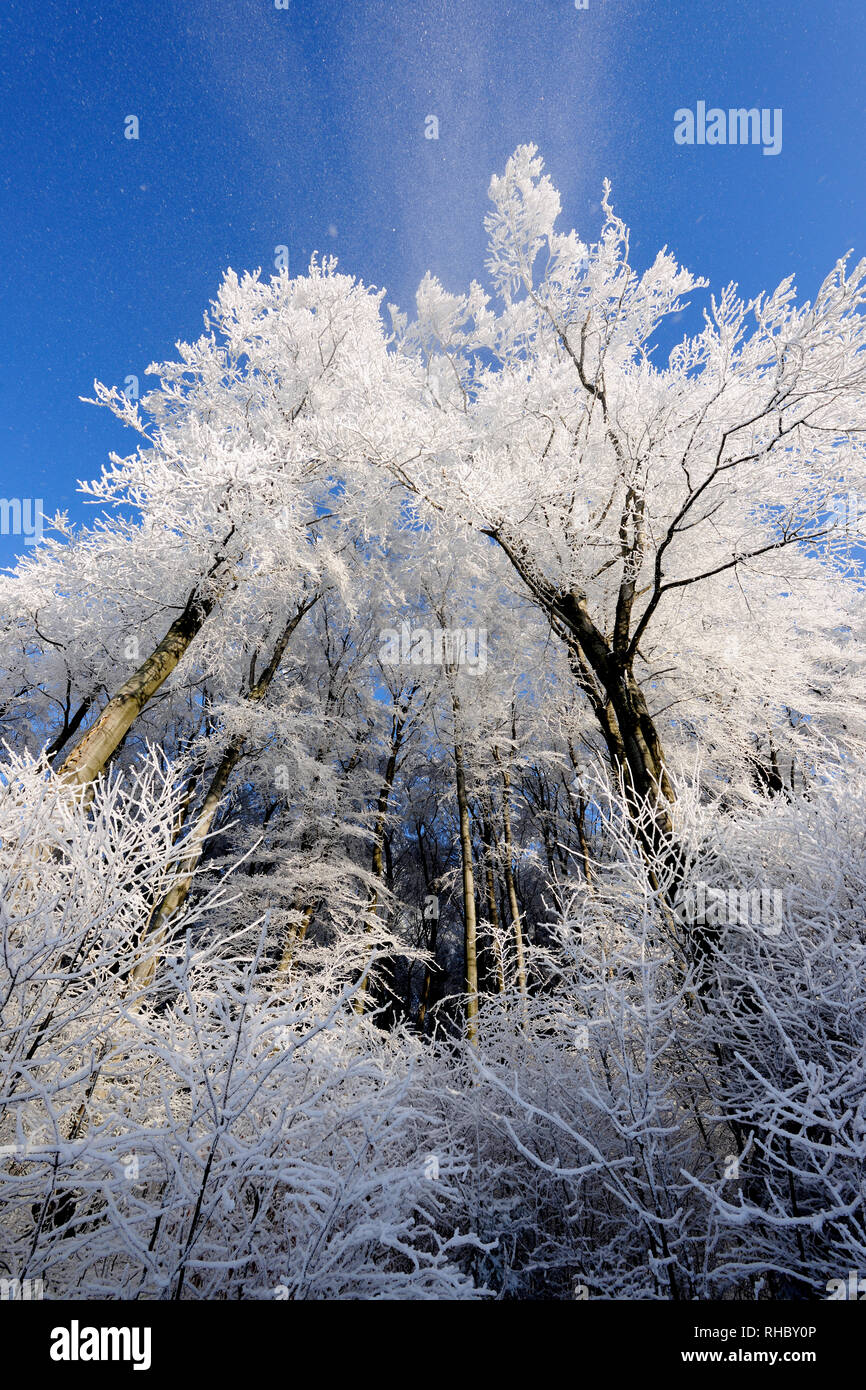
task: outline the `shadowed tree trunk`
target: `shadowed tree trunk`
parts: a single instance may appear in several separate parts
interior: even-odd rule
[[[474,1044],[477,1038],[478,993],[477,925],[470,822],[465,777],[464,756],[459,725],[459,700],[452,687],[451,695],[455,726],[455,738],[454,749],[456,792],[458,807],[461,852],[464,925],[466,1005],[467,1038]]]
[[[426,964],[424,978],[418,1012],[418,1029],[423,1032],[425,1020],[430,1003],[434,967],[430,964]],[[435,958],[438,932],[438,914],[431,919],[431,928],[427,943],[427,949]]]
[[[425,889],[425,907],[423,920],[431,922],[430,932],[426,940],[426,950],[435,957],[439,924],[438,895],[439,881],[431,878],[431,873],[437,872],[435,863],[428,867],[424,843],[426,836],[422,834],[422,826],[416,820],[416,834],[419,850],[419,855]],[[418,1011],[418,1028],[423,1032],[425,1019],[430,1003],[434,965],[428,962],[425,966],[424,976]],[[428,915],[428,904],[432,915]]]
[[[91,707],[96,695],[92,693],[82,700],[75,714],[70,717],[69,690],[67,696],[67,705],[64,715],[64,726],[45,751],[47,759],[53,763],[67,741],[75,735]]]
[[[368,931],[377,912],[379,897],[378,883],[384,878],[384,853],[388,808],[412,699],[418,687],[414,686],[395,700],[396,707],[393,715],[389,754],[382,783],[377,800],[371,863],[371,871],[376,882],[371,890],[368,905]],[[364,973],[354,1003],[356,1013],[363,1014],[366,1004],[368,974]]]
[[[506,989],[503,958],[499,933],[500,924],[497,906],[493,862],[492,808],[486,807],[482,822],[482,837],[485,849],[484,864],[487,907],[490,920],[492,949],[494,957],[498,992],[503,995]]]
[[[590,865],[590,858],[589,847],[586,835],[586,820],[587,802],[581,791],[577,793],[578,808],[576,814],[573,808],[574,798],[566,787],[572,809],[572,818],[575,822],[581,851],[582,860],[587,886],[592,890],[593,876]],[[567,747],[574,772],[579,774],[580,766],[572,743],[569,739]]]
[[[493,752],[494,759],[500,768],[503,787],[503,817],[504,845],[503,868],[515,947],[519,991],[522,999],[525,1020],[527,1015],[527,983],[521,920],[516,895],[512,866],[513,852],[510,810],[510,800],[511,790],[509,769],[501,759],[498,749],[494,747]]]
[[[632,579],[623,577],[620,587],[612,633],[608,637],[592,622],[585,593],[578,588],[562,591],[538,572],[521,541],[493,528],[486,533],[496,540],[549,618],[553,631],[564,641],[573,673],[588,699],[606,743],[612,766],[621,774],[639,840],[650,857],[658,857],[675,868],[676,858],[670,809],[675,797],[665,769],[661,742],[643,695],[633,673],[638,644],[654,608],[649,604],[633,635],[629,629],[636,591]],[[626,512],[634,521],[634,540],[624,548],[624,558],[634,563],[642,552],[643,532],[638,503],[632,498],[626,503]],[[649,815],[639,816],[639,807],[650,806]]]

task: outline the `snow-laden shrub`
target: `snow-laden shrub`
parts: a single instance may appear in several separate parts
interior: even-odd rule
[[[527,1294],[534,1270],[546,1268],[554,1291],[564,1292],[563,1273],[591,1298],[826,1297],[827,1283],[865,1265],[864,1168],[866,1153],[866,876],[862,811],[866,776],[851,772],[794,800],[756,800],[733,815],[680,788],[678,844],[687,874],[677,894],[664,893],[665,861],[647,864],[609,786],[596,788],[621,855],[596,868],[594,882],[559,891],[555,949],[533,955],[536,978],[546,978],[544,992],[529,1000],[529,1031],[521,1048],[516,999],[489,1001],[476,1057],[482,1085],[478,1109],[489,1138],[497,1115],[514,1152],[503,1170],[525,1183],[522,1163],[529,1158],[549,1183],[536,1240],[545,1260],[529,1259],[530,1239],[505,1279]]]
[[[372,1026],[355,1017],[339,943],[331,943],[321,969],[293,980],[266,958],[267,919],[258,925],[256,950],[210,926],[219,898],[201,899],[180,935],[167,941],[152,985],[136,990],[129,973],[152,907],[172,878],[172,832],[179,793],[177,779],[153,757],[132,780],[101,783],[88,809],[44,768],[19,759],[6,769],[0,808],[2,958],[0,962],[0,1267],[13,1278],[43,1278],[46,1297],[210,1297],[415,1298],[471,1296],[476,1290],[453,1258],[473,1236],[455,1229],[446,1170],[434,1184],[426,1176],[424,1154],[431,1148],[426,1117],[411,1107],[411,1055],[395,1063],[394,1047]]]
[[[456,1039],[450,1025],[424,1037],[355,1012],[365,920],[281,970],[268,911],[245,918],[242,873],[198,895],[161,951],[153,983],[137,989],[130,975],[153,904],[172,880],[179,777],[153,757],[134,776],[100,783],[88,808],[39,764],[10,760],[0,794],[0,1256],[4,1277],[43,1278],[46,1297],[325,1299],[826,1297],[827,1283],[866,1261],[863,1204],[866,1116],[863,774],[849,772],[793,800],[757,798],[733,811],[681,786],[676,830],[684,878],[677,893],[663,880],[671,862],[649,865],[611,788],[595,788],[609,848],[591,878],[556,888],[544,947],[527,943],[530,997],[521,998],[507,930],[501,932],[508,992],[482,998],[476,1046]]]

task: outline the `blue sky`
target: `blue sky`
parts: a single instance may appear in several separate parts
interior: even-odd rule
[[[44,509],[91,521],[94,511],[76,497],[76,479],[97,476],[110,448],[126,452],[134,443],[107,413],[80,402],[96,378],[118,384],[172,355],[176,339],[196,337],[225,267],[272,269],[276,246],[288,245],[292,272],[302,272],[314,250],[338,255],[342,268],[388,290],[388,299],[410,310],[415,286],[429,267],[454,291],[483,276],[486,185],[518,143],[536,142],[563,197],[562,227],[596,238],[602,178],[612,178],[615,207],[631,226],[636,263],[644,266],[664,243],[715,288],[735,279],[749,295],[793,272],[806,297],[845,250],[866,254],[864,53],[866,14],[850,0],[590,0],[586,11],[565,0],[290,0],[286,11],[265,0],[5,0],[0,19],[0,253],[4,308],[0,350],[0,497],[42,498]],[[775,158],[756,147],[684,147],[674,144],[674,111],[704,100],[708,106],[783,108],[783,148]],[[0,536],[0,565],[24,548],[21,536]],[[124,139],[125,117],[139,118],[139,140]],[[439,140],[424,139],[429,115],[439,119]]]

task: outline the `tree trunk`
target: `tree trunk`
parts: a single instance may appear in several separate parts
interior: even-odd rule
[[[384,877],[384,861],[383,857],[389,800],[392,791],[412,693],[395,711],[388,759],[382,784],[378,795],[371,864],[371,871],[376,881],[371,890],[368,905],[368,932],[377,911],[379,897],[378,884]],[[362,978],[354,1003],[355,1012],[362,1015],[365,1009],[368,975],[366,971]]]
[[[455,742],[454,749],[462,863],[462,875],[464,922],[467,1038],[475,1045],[477,1038],[478,988],[477,944],[477,924],[475,904],[475,891],[469,814],[465,779],[464,758],[458,722],[459,702],[452,690],[452,702],[455,720]]]
[[[73,786],[83,786],[93,781],[103,770],[107,761],[123,739],[140,712],[172,672],[200,630],[216,603],[216,595],[202,596],[197,589],[191,593],[181,614],[172,624],[158,646],[138,669],[120,688],[82,739],[61,764],[60,772]]]
[[[421,827],[416,819],[416,834],[426,897],[435,899],[435,914],[430,918],[421,918],[431,921],[431,928],[426,940],[426,947],[429,953],[435,957],[438,931],[438,892],[434,894],[434,888],[438,890],[440,886],[438,879],[431,879],[431,870],[435,872],[435,862],[428,868],[424,844],[425,837],[421,833]],[[419,1031],[423,1032],[424,1024],[430,1000],[434,966],[428,963],[425,967],[422,991],[419,1001],[418,1020]]]
[[[484,862],[487,905],[491,929],[491,938],[497,978],[498,992],[503,995],[506,990],[504,967],[499,930],[500,923],[496,900],[495,882],[493,868],[493,840],[491,828],[492,812],[488,816],[486,812],[482,822],[482,836],[485,848],[485,858]]]
[[[670,811],[675,796],[665,770],[662,746],[644,697],[632,673],[640,624],[631,638],[629,626],[635,592],[633,580],[623,577],[612,635],[597,627],[589,612],[586,593],[577,587],[563,591],[538,574],[520,538],[494,528],[487,532],[501,547],[549,619],[553,630],[566,644],[570,663],[582,691],[586,694],[606,742],[612,765],[622,774],[629,812],[639,842],[648,859],[669,867],[671,884],[675,883],[679,866]],[[642,527],[635,530],[638,555],[643,544]],[[634,511],[635,499],[630,494],[626,505]]]
[[[95,697],[92,692],[82,700],[76,713],[70,718],[69,707],[64,715],[64,726],[45,751],[46,757],[53,763],[67,741],[76,734],[80,726],[93,703]]]
[[[432,987],[433,973],[433,966],[426,964],[424,978],[418,1013],[418,1025],[419,1031],[423,1032],[425,1020],[429,1006]],[[438,931],[438,915],[432,919],[431,929],[427,944],[428,951],[435,957]]]
[[[523,1002],[524,1019],[528,1022],[527,996],[527,986],[522,929],[515,888],[512,866],[513,850],[510,811],[510,776],[508,768],[501,760],[498,749],[494,748],[493,755],[496,762],[500,766],[503,786],[504,874],[514,936],[518,978],[518,986]]]
[[[281,956],[277,974],[284,977],[289,971],[293,961],[296,948],[303,943],[316,911],[319,903],[315,901],[307,904],[302,913],[301,920],[295,928],[288,933]]]
[[[593,876],[591,871],[589,848],[586,833],[586,817],[587,803],[582,791],[578,792],[576,798],[571,795],[570,789],[566,787],[572,809],[572,817],[576,825],[587,886],[592,891]],[[572,742],[569,739],[567,747],[572,765],[576,775],[579,771],[579,765]],[[577,814],[573,808],[575,798],[578,803]]]

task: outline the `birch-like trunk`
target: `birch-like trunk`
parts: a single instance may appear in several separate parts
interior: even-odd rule
[[[153,652],[123,684],[82,739],[61,764],[60,774],[74,786],[85,786],[98,777],[143,708],[171,674],[200,630],[216,603],[216,595],[203,596],[195,589],[190,595],[180,616],[172,623],[165,636]]]

